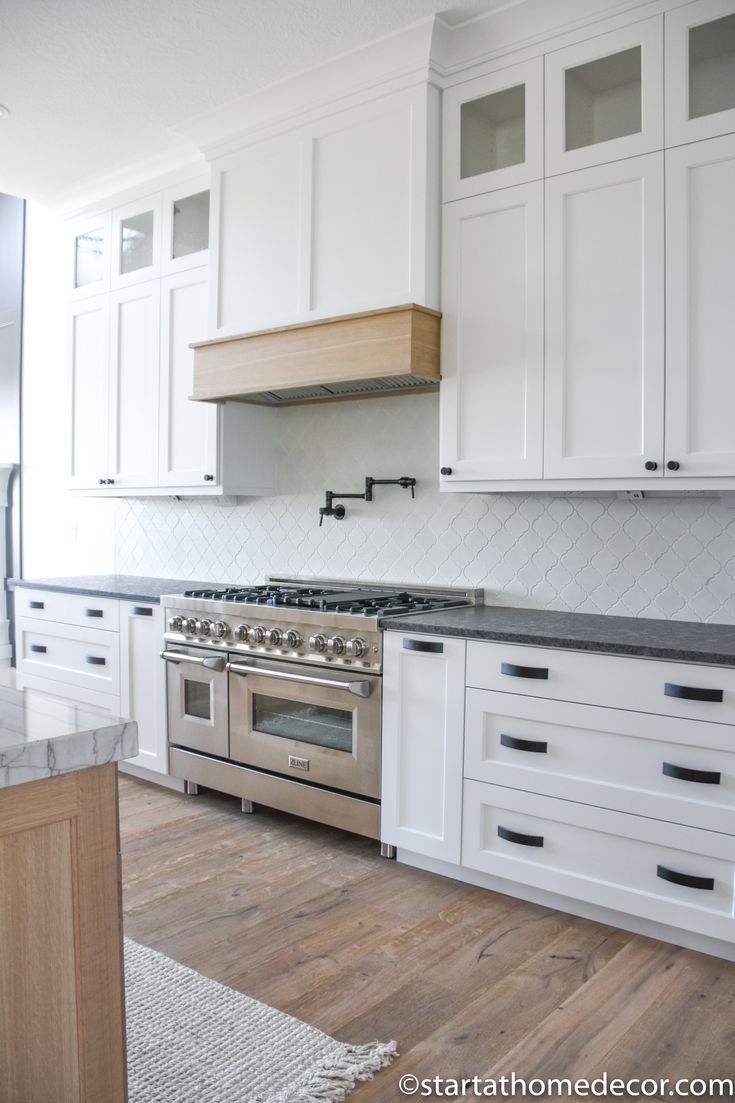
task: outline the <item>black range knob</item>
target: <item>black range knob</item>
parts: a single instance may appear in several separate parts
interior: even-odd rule
[[[655,461],[647,461],[645,464],[645,469],[648,471],[655,471],[658,467],[658,463]]]
[[[441,475],[448,476],[452,474],[452,468],[447,466],[443,466],[440,470]]]
[[[680,466],[679,462],[674,460],[669,460],[666,465],[667,469],[671,471],[675,471],[679,470]]]

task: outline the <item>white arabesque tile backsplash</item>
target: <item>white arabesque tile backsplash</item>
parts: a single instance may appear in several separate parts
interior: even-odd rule
[[[216,501],[205,499],[124,499],[116,504],[115,564],[117,572],[251,584],[271,573],[485,587],[487,602],[559,610],[735,623],[735,510],[723,507],[718,497],[648,498],[638,503],[607,496],[440,494],[438,487],[438,396],[416,396],[284,409],[278,413],[279,448],[278,497]],[[342,522],[327,517],[320,529],[318,511],[326,491],[362,492],[366,475],[388,478],[410,475],[419,479],[415,501],[400,487],[376,487],[374,503],[345,501],[347,516]]]

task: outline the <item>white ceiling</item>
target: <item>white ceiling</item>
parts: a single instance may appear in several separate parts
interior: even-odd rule
[[[446,22],[455,23],[491,9],[508,6],[510,0],[4,0],[0,6],[0,103],[9,107],[10,117],[0,120],[0,191],[43,201],[120,170],[131,163],[182,152],[182,141],[172,131],[179,123],[434,14],[447,13]]]

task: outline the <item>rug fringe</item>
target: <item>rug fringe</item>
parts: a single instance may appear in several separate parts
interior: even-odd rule
[[[325,1058],[324,1067],[316,1066],[303,1080],[291,1085],[268,1102],[270,1103],[341,1103],[354,1088],[358,1082],[370,1080],[377,1071],[391,1064],[398,1055],[398,1049],[395,1041],[384,1043],[377,1041],[363,1045],[344,1044],[341,1056]]]

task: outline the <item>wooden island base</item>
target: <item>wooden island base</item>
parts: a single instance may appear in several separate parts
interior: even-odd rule
[[[6,1103],[121,1103],[127,1100],[119,841],[116,763],[111,763],[0,790],[0,1098]]]

